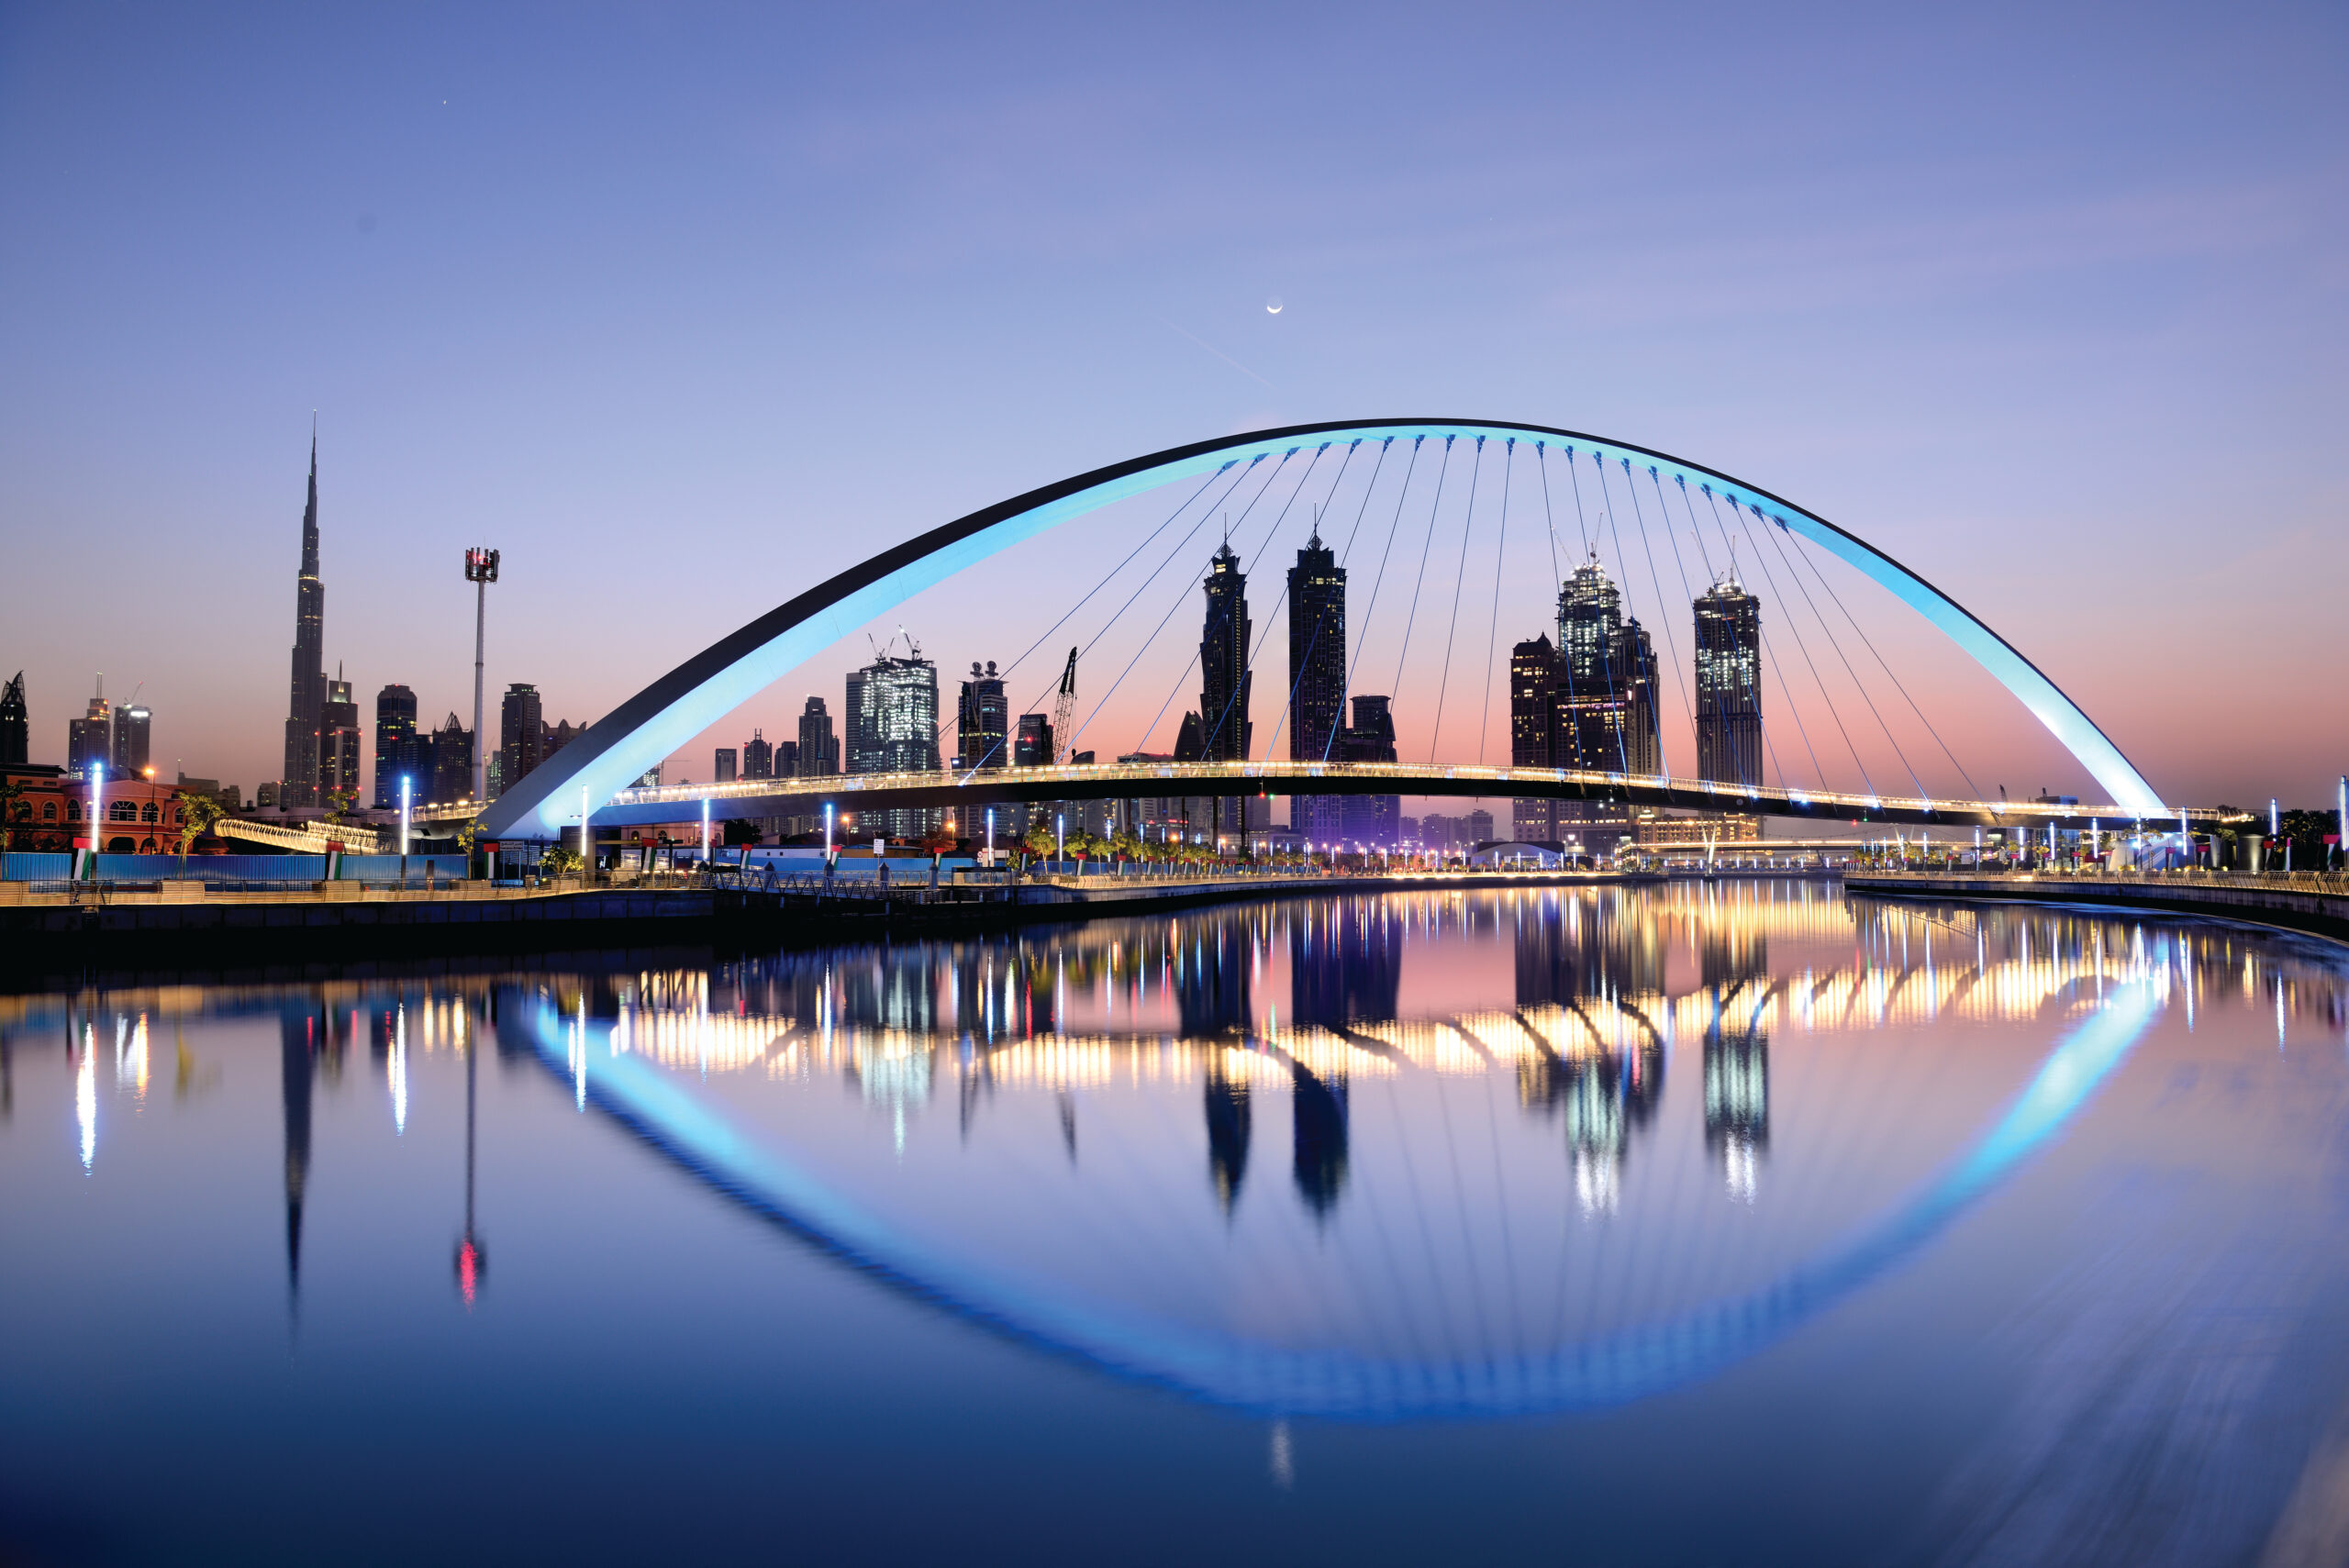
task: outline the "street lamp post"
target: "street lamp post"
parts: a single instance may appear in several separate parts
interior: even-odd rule
[[[406,862],[409,854],[411,811],[411,778],[404,773],[400,780],[400,841],[401,874],[404,880],[406,873]]]
[[[711,803],[706,795],[701,802],[701,861],[706,868],[710,861],[711,848]]]
[[[90,880],[96,881],[97,857],[102,847],[103,819],[103,784],[105,763],[101,761],[94,761],[91,765],[90,824]]]
[[[484,668],[486,585],[497,580],[500,557],[498,550],[478,547],[466,550],[465,577],[477,585],[476,644],[471,795],[477,809],[485,804],[485,749],[484,738]]]

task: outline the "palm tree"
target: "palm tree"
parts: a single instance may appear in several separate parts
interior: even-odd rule
[[[184,862],[194,841],[228,815],[226,808],[214,797],[205,795],[186,795],[180,797],[179,805],[183,815],[180,836],[180,855],[184,873]]]

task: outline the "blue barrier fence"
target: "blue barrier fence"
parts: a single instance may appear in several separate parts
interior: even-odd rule
[[[316,882],[326,877],[326,856],[300,854],[195,856],[103,854],[97,857],[96,878],[103,881],[191,880],[209,883],[262,881]],[[0,881],[62,881],[72,876],[72,856],[68,853],[11,852],[0,855]],[[391,881],[402,875],[402,859],[395,855],[351,856],[341,859],[340,880]],[[461,855],[406,856],[406,875],[412,880],[465,877],[466,859]]]

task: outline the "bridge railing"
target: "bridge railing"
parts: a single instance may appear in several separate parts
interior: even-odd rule
[[[1738,784],[1671,774],[1645,775],[1607,771],[1460,764],[1241,761],[1238,762],[1063,764],[976,771],[947,770],[729,781],[724,784],[663,785],[624,791],[611,798],[612,806],[678,806],[681,818],[697,814],[706,800],[716,810],[731,801],[774,803],[805,798],[812,808],[825,801],[911,790],[969,789],[974,802],[1014,784],[1025,795],[1048,799],[1055,786],[1094,797],[1201,797],[1264,793],[1314,794],[1316,784],[1390,785],[1395,794],[1424,794],[1430,783],[1486,784],[1476,794],[1496,796],[1566,792],[1601,798],[1638,793],[1664,794],[1726,812],[1752,809],[1833,819],[1899,809],[1968,820],[1985,817],[2043,827],[2098,819],[2120,828],[2137,820],[2118,806],[1968,800]],[[2190,819],[2219,820],[2214,811],[2188,810]]]

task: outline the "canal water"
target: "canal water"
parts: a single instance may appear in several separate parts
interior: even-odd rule
[[[0,1562],[817,1562],[2339,1563],[2349,1550],[2349,973],[2340,948],[2250,929],[2057,910],[1867,901],[1827,883],[1727,881],[1644,888],[1404,893],[1305,899],[946,940],[709,959],[639,953],[345,978],[236,975],[0,998]]]

